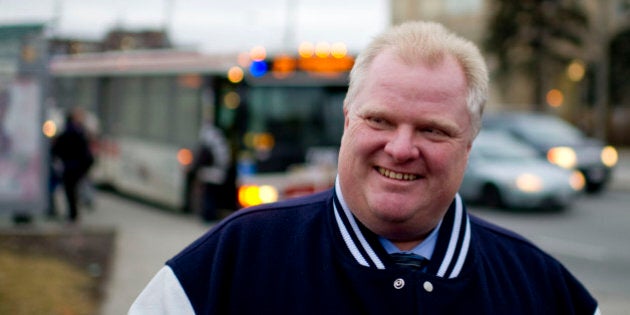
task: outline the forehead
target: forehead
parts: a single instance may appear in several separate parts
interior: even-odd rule
[[[416,102],[440,104],[445,103],[451,104],[458,103],[465,107],[466,103],[467,89],[466,79],[461,66],[453,56],[446,55],[436,62],[430,63],[419,61],[412,64],[405,62],[392,51],[385,51],[375,58],[366,72],[355,102],[362,104],[369,103],[376,99],[382,100],[386,99],[388,103],[407,102]]]
[[[466,90],[467,85],[467,81],[462,67],[456,58],[448,53],[438,58],[402,58],[394,51],[390,49],[375,57],[367,72],[367,80],[386,85],[405,86],[413,87],[416,89],[425,89],[435,91],[442,93],[460,93]]]

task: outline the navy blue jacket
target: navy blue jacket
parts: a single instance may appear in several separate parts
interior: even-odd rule
[[[595,314],[597,310],[597,303],[581,284],[556,260],[518,235],[467,214],[459,196],[455,198],[441,225],[435,250],[426,273],[402,268],[392,263],[375,235],[362,226],[338,200],[332,190],[301,198],[239,211],[219,224],[176,256],[167,262],[196,314]]]

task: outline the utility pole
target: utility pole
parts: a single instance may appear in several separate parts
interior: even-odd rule
[[[47,34],[49,37],[53,37],[58,34],[60,27],[61,20],[63,13],[63,1],[61,0],[55,0],[53,4],[54,5],[53,10],[53,15],[50,22],[47,27]]]
[[[610,13],[610,1],[597,1],[597,12],[595,26],[593,51],[595,68],[595,102],[594,106],[595,114],[595,135],[598,139],[607,140],[607,136],[609,116],[609,75],[610,71],[609,66],[610,53],[609,49],[610,43],[609,29]]]
[[[283,48],[286,54],[295,51],[296,47],[295,38],[295,34],[297,26],[296,19],[296,8],[298,4],[298,0],[286,0],[286,10],[285,27],[283,37]]]
[[[165,0],[163,15],[162,28],[164,33],[168,36],[170,36],[169,33],[171,31],[173,16],[173,4],[174,0]]]

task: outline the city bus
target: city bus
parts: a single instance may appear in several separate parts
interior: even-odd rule
[[[247,60],[241,55],[210,55],[192,51],[152,50],[146,51],[111,52],[56,56],[50,60],[51,86],[47,104],[54,112],[80,106],[96,116],[99,127],[95,142],[96,162],[91,175],[96,183],[110,187],[120,192],[175,209],[191,211],[200,199],[198,184],[190,166],[198,146],[201,126],[205,123],[213,124],[222,130],[230,145],[233,160],[231,174],[234,183],[222,195],[227,201],[222,208],[239,208],[288,198],[327,189],[333,185],[336,172],[337,151],[343,128],[342,104],[347,89],[348,73],[354,60],[350,56],[314,55],[282,55]]]

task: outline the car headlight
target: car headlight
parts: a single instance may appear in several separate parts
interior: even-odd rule
[[[573,171],[570,177],[569,183],[572,188],[576,191],[580,191],[584,188],[585,184],[585,178],[581,171]]]
[[[255,185],[245,185],[238,188],[238,200],[240,204],[244,207],[254,206],[265,203],[269,203],[274,202],[278,200],[278,192],[276,188],[272,186],[266,185],[259,186]]]
[[[561,167],[568,169],[574,168],[577,164],[577,156],[575,152],[572,148],[568,147],[554,147],[549,149],[547,153],[547,157],[548,161]]]
[[[618,161],[618,155],[617,151],[614,147],[610,146],[606,146],[601,152],[600,157],[601,155],[601,162],[608,167],[612,167],[616,165]]]
[[[516,187],[520,190],[524,192],[532,193],[541,191],[543,187],[543,181],[539,176],[527,173],[525,173],[518,176],[516,180]]]

